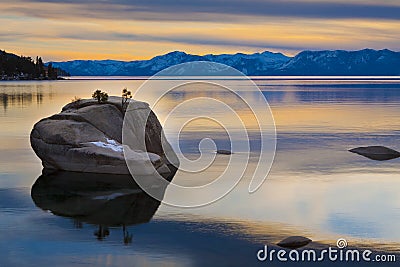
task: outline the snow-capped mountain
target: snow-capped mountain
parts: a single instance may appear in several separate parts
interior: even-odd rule
[[[228,65],[239,70],[245,74],[250,75],[268,75],[272,71],[286,63],[291,58],[279,53],[273,53],[268,51],[262,52],[264,53],[246,54],[239,53],[232,55],[227,54],[219,55],[214,55],[210,54],[203,57],[205,60],[219,63]]]
[[[219,55],[213,55],[211,54],[203,56],[193,55],[178,51],[174,51],[161,56],[157,56],[149,60],[131,61],[130,62],[110,60],[79,60],[63,62],[52,62],[53,66],[62,68],[74,76],[146,76],[153,75],[161,70],[174,65],[187,62],[200,61],[210,61],[225,64],[233,67],[249,75],[262,75],[277,68],[288,61],[291,58],[279,53],[267,52],[251,54],[245,54],[239,53],[231,55],[227,54]]]
[[[381,50],[363,49],[365,50],[353,51],[336,50],[334,51],[303,51],[277,69],[277,74],[288,75],[396,75],[394,76],[400,75],[400,53],[387,50]]]
[[[159,71],[174,65],[187,62],[200,61],[207,61],[221,63],[232,67],[248,75],[365,75],[400,75],[400,52],[394,52],[386,49],[382,50],[363,49],[365,50],[353,51],[336,50],[332,51],[305,51],[301,52],[292,58],[279,53],[274,53],[267,51],[262,53],[246,54],[241,53],[216,55],[209,54],[203,56],[193,55],[178,51],[168,53],[164,55],[157,56],[149,60],[130,61],[102,60],[79,60],[63,62],[52,62],[53,66],[61,68],[65,70],[74,76],[148,76],[153,75]],[[222,70],[218,69],[217,72]]]

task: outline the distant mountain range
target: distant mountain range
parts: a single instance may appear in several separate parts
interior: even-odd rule
[[[290,57],[286,56],[281,53],[274,53],[267,51],[262,53],[246,54],[241,53],[233,54],[212,55],[212,54],[201,56],[188,54],[184,52],[177,51],[168,53],[164,55],[157,56],[149,60],[127,61],[105,60],[78,60],[63,62],[51,62],[54,66],[62,69],[74,76],[150,76],[168,67],[182,63],[196,61],[205,61],[216,62],[228,65],[250,76],[287,75],[316,75],[361,76],[365,75],[390,76],[396,76],[400,75],[400,52],[396,52],[386,49],[382,50],[364,49],[357,51],[347,51],[343,50],[325,51],[305,51],[301,52],[294,57]]]

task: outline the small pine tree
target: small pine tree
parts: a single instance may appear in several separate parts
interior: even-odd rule
[[[128,100],[132,98],[132,94],[130,90],[129,92],[127,88],[124,88],[122,91],[122,109],[125,110],[126,110],[128,102]]]
[[[43,77],[42,78],[46,77],[45,68],[44,70],[44,65],[43,61],[41,57],[39,57],[38,60],[37,64],[38,64],[39,77]]]
[[[92,98],[97,99],[98,103],[103,103],[107,101],[108,99],[108,94],[106,92],[102,92],[102,91],[98,89],[92,94]]]

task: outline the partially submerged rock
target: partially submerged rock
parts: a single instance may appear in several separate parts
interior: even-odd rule
[[[233,153],[229,150],[217,150],[216,153],[219,154],[226,155],[230,155]]]
[[[287,238],[286,238],[279,242],[277,245],[284,248],[295,249],[300,248],[309,244],[312,240],[308,238],[301,236],[292,236]]]
[[[394,159],[400,157],[400,152],[394,150],[383,146],[370,146],[366,147],[360,147],[348,150],[350,151],[350,152],[358,154],[373,160],[376,160],[381,161]]]
[[[172,148],[163,136],[162,128],[156,116],[150,109],[147,103],[131,100],[128,111],[122,108],[122,97],[110,97],[107,102],[100,104],[94,99],[79,100],[63,107],[62,112],[41,120],[34,125],[30,138],[32,148],[42,161],[43,168],[79,172],[118,174],[130,174],[125,159],[133,166],[138,166],[134,172],[138,175],[151,175],[155,169],[159,169],[166,173],[170,163],[166,158],[164,149],[168,149],[169,155],[173,154]],[[130,119],[138,121],[144,120],[142,129],[132,129],[132,131],[144,132],[144,136],[136,142],[145,144],[141,147],[123,146],[122,142],[124,116],[128,114]],[[174,156],[174,165],[179,164]]]

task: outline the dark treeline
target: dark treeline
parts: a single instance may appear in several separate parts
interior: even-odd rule
[[[69,74],[61,69],[53,67],[51,63],[46,66],[43,62],[41,57],[36,57],[35,60],[30,57],[19,56],[5,52],[0,50],[0,80],[31,80],[35,79],[42,80],[54,80],[61,76],[69,76]]]

